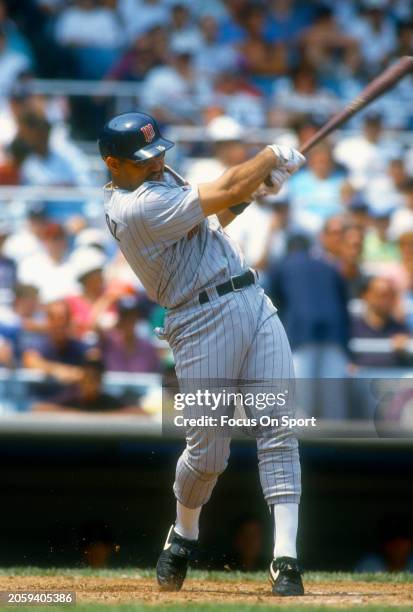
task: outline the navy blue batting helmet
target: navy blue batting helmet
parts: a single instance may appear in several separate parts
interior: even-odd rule
[[[174,143],[162,137],[156,121],[151,116],[144,113],[136,112],[129,112],[117,116],[108,121],[103,128],[99,137],[98,142],[100,153],[102,157],[113,156],[134,161],[144,161],[159,155],[174,146]]]

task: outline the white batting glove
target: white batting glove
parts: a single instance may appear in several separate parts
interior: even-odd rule
[[[306,159],[299,151],[293,148],[283,145],[279,145],[273,144],[268,146],[274,153],[277,159],[277,169],[285,169],[291,174],[296,171],[305,163]]]
[[[259,187],[253,195],[253,197],[263,197],[270,194],[274,195],[278,193],[281,189],[284,183],[290,176],[290,172],[283,168],[282,168],[272,170],[269,176],[265,180]]]
[[[290,176],[290,172],[283,168],[277,168],[279,169],[272,170],[268,178],[266,179],[265,183],[269,188],[269,193],[275,194],[280,191],[284,183]],[[269,183],[273,184],[270,187]]]

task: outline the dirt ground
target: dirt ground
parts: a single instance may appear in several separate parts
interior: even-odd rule
[[[210,602],[235,603],[240,602],[252,604],[261,603],[274,603],[313,605],[356,606],[368,604],[386,605],[413,606],[413,583],[395,584],[356,581],[306,582],[306,596],[302,598],[275,598],[270,595],[269,583],[249,581],[232,582],[193,580],[188,579],[182,591],[178,593],[159,593],[154,579],[124,577],[126,578],[103,578],[75,576],[71,577],[51,577],[47,576],[13,577],[0,577],[0,591],[40,590],[45,591],[75,591],[78,603],[118,604],[125,603],[135,603],[159,604],[163,602],[184,603]]]

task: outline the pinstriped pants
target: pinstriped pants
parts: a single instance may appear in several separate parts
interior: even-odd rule
[[[260,286],[255,285],[214,299],[203,305],[198,304],[169,311],[165,321],[165,333],[174,355],[178,380],[181,391],[188,387],[193,380],[210,381],[217,379],[232,381],[235,389],[238,381],[271,380],[275,381],[292,380],[294,376],[291,352],[288,340],[275,308]],[[195,508],[205,504],[209,499],[218,477],[226,468],[230,451],[230,436],[209,428],[187,427],[186,432],[186,447],[178,461],[174,486],[175,497],[186,507]],[[299,503],[301,491],[301,475],[297,440],[285,427],[273,427],[263,435],[257,435],[257,446],[260,480],[264,496],[268,504],[281,503]]]

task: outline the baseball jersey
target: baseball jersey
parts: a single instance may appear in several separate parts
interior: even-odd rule
[[[241,274],[247,267],[239,249],[224,232],[215,215],[206,218],[201,207],[197,186],[178,185],[171,175],[165,173],[162,181],[146,181],[133,192],[107,184],[104,189],[105,214],[109,229],[129,264],[144,286],[149,298],[166,308],[175,308],[194,298],[200,291],[225,281],[231,276]]]

